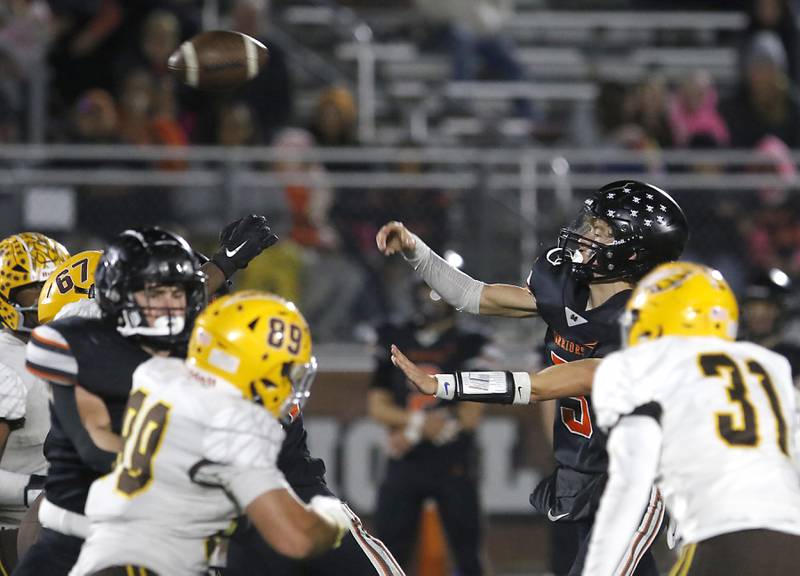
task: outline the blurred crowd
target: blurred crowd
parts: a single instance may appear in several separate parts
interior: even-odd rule
[[[267,0],[220,0],[221,26],[257,37],[271,53],[264,71],[244,87],[229,94],[202,94],[179,84],[166,68],[167,57],[185,40],[202,29],[203,0],[7,0],[0,4],[0,143],[26,142],[40,137],[49,142],[181,146],[200,143],[230,146],[274,145],[277,160],[252,163],[252,171],[269,169],[279,175],[272,191],[239,189],[236,210],[271,213],[284,241],[249,270],[243,281],[250,286],[272,289],[301,302],[320,339],[358,337],[356,326],[385,317],[398,303],[394,268],[379,258],[373,246],[376,229],[388,219],[402,220],[440,252],[450,245],[459,192],[418,189],[391,192],[332,186],[332,176],[369,170],[367,164],[310,162],[300,157],[311,147],[358,147],[358,106],[351,90],[338,84],[319,87],[309,113],[297,113],[298,96],[287,54],[270,37],[270,7]],[[677,81],[655,70],[634,86],[601,82],[590,142],[560,141],[568,147],[582,144],[652,152],[646,165],[622,168],[657,173],[669,171],[711,174],[733,171],[722,162],[665,166],[658,154],[663,149],[711,150],[731,147],[758,151],[761,162],[743,172],[775,174],[775,187],[730,195],[723,190],[676,194],[687,211],[694,230],[688,256],[719,267],[737,291],[760,271],[778,267],[795,279],[800,278],[800,202],[795,192],[797,169],[790,150],[800,147],[800,105],[796,83],[800,76],[794,8],[788,0],[754,0],[736,8],[748,8],[749,25],[739,40],[739,81],[734,90],[723,90],[709,73],[698,70]],[[406,2],[450,59],[455,80],[489,79],[512,82],[526,79],[513,44],[502,28],[514,15],[511,0],[410,0]],[[172,190],[167,204],[161,189],[94,186],[78,194],[77,226],[86,242],[110,237],[122,227],[157,223],[181,226],[195,237],[216,228],[212,218],[229,210],[213,190]],[[47,121],[41,134],[34,134],[30,115],[36,85],[45,82]],[[537,124],[548,124],[534,102],[514,100],[513,113]],[[159,169],[181,171],[188,165],[181,160],[158,160]],[[425,169],[416,162],[400,163],[402,173],[417,174]],[[116,165],[112,160],[79,164],[88,168]],[[528,144],[537,144],[535,130]]]

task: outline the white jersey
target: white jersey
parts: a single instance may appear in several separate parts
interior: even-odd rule
[[[50,427],[50,420],[47,384],[29,372],[25,367],[25,343],[4,329],[0,334],[0,417],[10,423],[13,429],[8,439],[0,464],[0,482],[4,482],[3,471],[25,476],[32,474],[46,475],[47,463],[43,453],[44,441]],[[18,505],[0,505],[0,525],[6,526],[18,524],[26,509],[20,500]],[[13,483],[27,484],[27,480],[22,477]],[[14,423],[19,423],[20,427],[14,429]]]
[[[207,568],[207,545],[212,538],[226,529],[254,498],[266,492],[289,487],[276,463],[284,437],[282,426],[262,407],[243,399],[234,387],[211,378],[204,379],[189,371],[182,359],[152,358],[134,372],[131,394],[123,426],[125,449],[113,472],[93,482],[86,505],[86,514],[91,522],[90,533],[71,576],[80,576],[114,565],[135,564],[164,575],[177,576],[204,574]]]
[[[662,441],[657,483],[684,542],[693,543],[719,535],[747,529],[770,529],[800,535],[800,483],[793,461],[797,428],[795,395],[789,364],[785,358],[755,344],[702,337],[666,337],[609,355],[603,360],[595,376],[592,397],[597,423],[605,429],[613,427],[620,417],[632,413],[661,414]]]

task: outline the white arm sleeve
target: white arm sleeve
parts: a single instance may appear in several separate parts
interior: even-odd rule
[[[412,234],[415,240],[415,246],[414,253],[410,256],[403,255],[421,278],[448,303],[460,311],[464,311],[474,314],[480,314],[480,299],[485,283],[476,280],[449,264],[429,247],[416,235]]]
[[[660,452],[662,433],[659,425],[652,417],[635,415],[623,417],[610,433],[607,448],[609,455],[609,477],[594,524],[583,576],[612,576],[634,536],[648,502],[653,482],[656,475]]]
[[[5,365],[0,364],[0,419],[8,421],[13,421],[22,419],[26,414],[26,407],[27,389],[22,379],[17,372]]]

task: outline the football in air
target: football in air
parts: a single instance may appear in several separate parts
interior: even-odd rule
[[[169,58],[168,67],[182,82],[194,88],[212,91],[225,91],[234,90],[256,76],[267,62],[268,50],[261,42],[247,35],[232,31],[220,30],[203,32],[184,42],[180,46]]]

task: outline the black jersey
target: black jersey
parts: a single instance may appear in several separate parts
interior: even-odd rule
[[[432,410],[437,408],[456,409],[455,403],[438,399],[411,390],[403,373],[393,365],[388,352],[391,344],[397,345],[409,359],[431,374],[453,372],[470,368],[469,363],[477,358],[487,342],[487,338],[479,333],[463,331],[455,327],[432,337],[431,341],[423,341],[419,328],[413,322],[400,325],[388,324],[379,328],[379,336],[377,365],[371,381],[371,387],[386,390],[391,393],[395,404],[406,409],[417,410]],[[439,446],[424,440],[418,443],[403,457],[404,461],[427,466],[449,466],[460,464],[470,467],[474,462],[474,439],[472,433],[461,432],[455,441]]]
[[[547,324],[544,350],[546,364],[551,365],[587,358],[604,356],[620,347],[621,336],[618,319],[631,292],[627,289],[615,295],[598,307],[587,311],[590,292],[588,285],[577,283],[569,271],[569,266],[561,266],[558,258],[560,250],[554,249],[548,251],[535,262],[528,280],[528,286],[536,301],[538,312]],[[557,400],[553,439],[555,460],[561,465],[585,473],[606,473],[608,462],[604,438],[592,423],[593,416],[590,397],[579,396]]]
[[[150,354],[121,336],[114,326],[102,320],[73,317],[52,322],[35,330],[30,341],[27,357],[28,368],[52,383],[78,385],[103,400],[109,412],[112,431],[121,435],[122,421],[132,380],[133,371],[143,362],[150,358]],[[51,409],[51,429],[45,441],[44,452],[49,464],[45,488],[48,500],[65,509],[82,514],[91,483],[101,475],[83,462],[76,448],[64,430],[55,412]]]
[[[120,435],[122,423],[134,370],[152,356],[134,342],[121,336],[114,325],[102,320],[73,317],[52,322],[35,330],[30,342],[27,357],[28,368],[41,377],[54,383],[78,385],[103,399],[110,415],[112,431]],[[45,488],[48,500],[61,507],[82,514],[91,483],[101,475],[83,462],[71,440],[63,430],[55,413],[51,409],[51,429],[45,441],[44,452],[49,464]],[[292,486],[308,486],[324,483],[325,467],[321,460],[310,458],[302,418],[298,416],[286,430],[287,434],[277,463]]]

